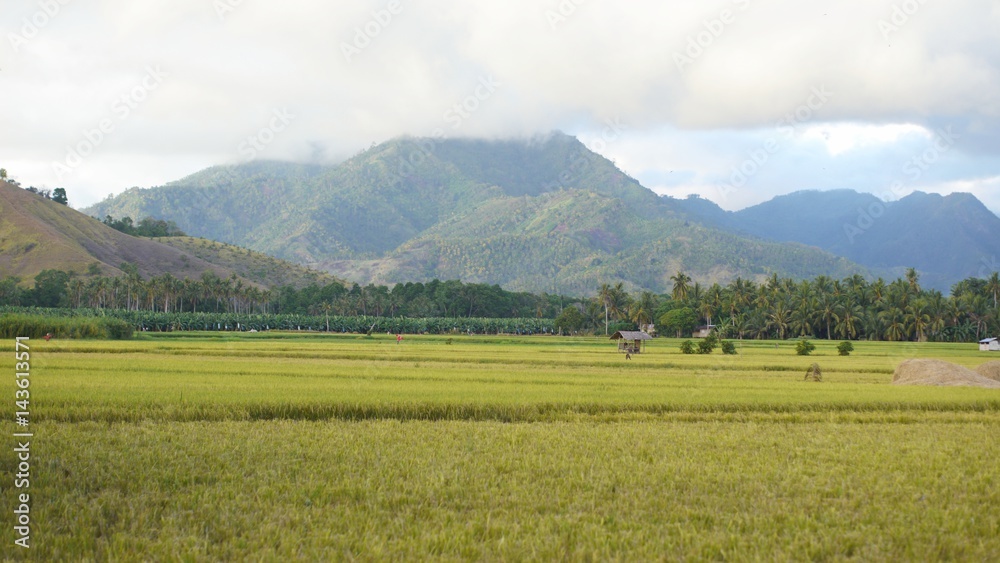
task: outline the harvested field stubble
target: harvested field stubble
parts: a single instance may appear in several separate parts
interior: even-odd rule
[[[1000,361],[991,361],[980,365],[976,368],[976,372],[985,377],[996,381],[1000,381]]]
[[[989,378],[962,366],[941,360],[927,359],[912,359],[902,362],[897,368],[893,377],[893,384],[900,385],[957,386],[992,388],[1000,389],[1000,381]]]
[[[860,343],[850,357],[839,356],[833,342],[816,342],[825,383],[802,382],[807,363],[789,343],[740,342],[738,356],[683,356],[676,341],[658,339],[627,363],[604,338],[409,337],[400,345],[390,336],[166,334],[125,341],[32,341],[32,526],[38,538],[27,557],[42,560],[861,560],[1000,560],[1000,481],[995,470],[1000,441],[985,438],[1000,433],[1000,393],[994,389],[889,385],[903,349],[900,344]],[[975,366],[982,357],[958,345],[920,344],[904,349],[907,356],[935,356]],[[9,526],[0,560],[23,558]],[[10,475],[20,462],[12,447],[0,448],[0,465]],[[0,501],[8,515],[16,508],[9,485]],[[13,377],[3,391],[14,396]]]

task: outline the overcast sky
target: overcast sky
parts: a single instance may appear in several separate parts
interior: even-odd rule
[[[835,2],[776,0],[669,1],[551,0],[464,1],[450,0],[344,2],[239,0],[6,0],[0,20],[0,164],[25,185],[66,188],[73,206],[82,207],[132,186],[157,186],[210,166],[255,158],[333,162],[398,135],[524,136],[558,129],[575,135],[656,192],[682,197],[694,193],[736,210],[799,189],[851,188],[895,199],[913,190],[974,193],[995,212],[1000,211],[1000,3],[996,0],[843,0]]]

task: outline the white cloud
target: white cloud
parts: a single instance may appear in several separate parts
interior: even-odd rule
[[[1000,175],[1000,55],[995,48],[1000,9],[992,0],[971,0],[957,4],[926,3],[887,34],[880,22],[892,21],[895,0],[811,3],[788,0],[638,1],[625,4],[596,0],[513,0],[501,3],[402,0],[387,20],[389,0],[342,4],[305,0],[282,3],[242,1],[221,19],[211,0],[158,0],[138,3],[106,0],[70,3],[15,50],[9,44],[0,61],[4,103],[0,110],[0,131],[0,156],[5,166],[27,183],[65,186],[83,204],[132,185],[163,184],[213,162],[238,162],[240,142],[266,125],[270,112],[283,107],[299,117],[259,154],[263,158],[307,159],[319,145],[332,158],[402,134],[428,135],[438,127],[453,135],[521,135],[558,129],[594,138],[608,118],[622,120],[630,129],[606,150],[622,168],[661,191],[692,190],[709,197],[760,145],[776,135],[781,146],[724,205],[743,206],[801,187],[848,187],[877,190],[890,181],[919,140],[917,132],[953,123],[963,135],[950,160],[921,182],[957,181]],[[70,175],[60,179],[49,170],[84,134],[110,115],[112,104],[134,88],[151,64],[170,74]],[[455,129],[444,113],[470,96],[484,76],[498,82],[497,90]],[[816,87],[833,93],[791,136],[775,132],[778,121],[802,106]],[[39,7],[31,2],[0,14],[0,27],[18,33]],[[369,41],[348,61],[343,46],[354,44],[360,31]],[[677,53],[692,59],[679,67]]]
[[[923,126],[914,124],[891,124],[825,123],[806,127],[801,135],[801,139],[809,141],[817,141],[825,145],[828,153],[833,157],[852,150],[862,150],[877,145],[891,145],[897,143],[905,136],[914,136],[926,139],[931,139],[934,133]]]

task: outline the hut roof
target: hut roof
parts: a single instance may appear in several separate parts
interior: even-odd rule
[[[643,331],[619,331],[610,337],[611,340],[622,340],[622,339],[631,341],[644,340],[651,340],[652,338],[650,335]]]

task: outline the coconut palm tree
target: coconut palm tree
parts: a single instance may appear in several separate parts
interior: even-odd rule
[[[884,335],[886,339],[893,342],[903,340],[906,335],[906,319],[904,311],[897,307],[892,307],[881,312],[879,315],[882,319],[885,327]]]
[[[915,335],[917,341],[923,341],[927,330],[931,323],[931,317],[927,311],[927,306],[925,301],[918,299],[906,307],[905,311],[906,315],[907,333]]]
[[[612,287],[606,283],[602,283],[599,288],[598,295],[598,300],[604,306],[605,320],[604,322],[605,326],[605,335],[608,336],[609,314],[612,301],[614,296]]]
[[[914,295],[920,294],[919,277],[919,273],[912,267],[907,269],[905,276],[908,287],[910,292]]]
[[[790,326],[793,332],[798,336],[808,336],[813,334],[814,327],[813,326],[814,309],[812,300],[805,300],[800,302],[798,306],[793,310],[790,320]]]
[[[656,308],[656,297],[652,292],[644,291],[641,294],[639,299],[632,302],[629,315],[631,321],[640,326],[652,323],[652,317]]]
[[[853,301],[846,301],[839,307],[839,321],[835,328],[840,338],[843,338],[852,340],[857,339],[864,315],[864,309],[860,305]]]
[[[786,331],[789,327],[791,311],[784,302],[777,302],[768,317],[767,330],[776,330],[779,339],[784,340]]]
[[[821,320],[825,322],[827,339],[832,339],[832,335],[831,326],[840,320],[837,313],[838,307],[838,303],[832,294],[821,294],[817,304],[817,314]]]
[[[994,308],[998,308],[998,294],[1000,294],[1000,273],[994,271],[987,280],[985,289],[992,295]]]
[[[678,271],[676,275],[669,278],[673,282],[672,295],[672,299],[683,301],[688,298],[689,284],[693,280],[682,271]]]

